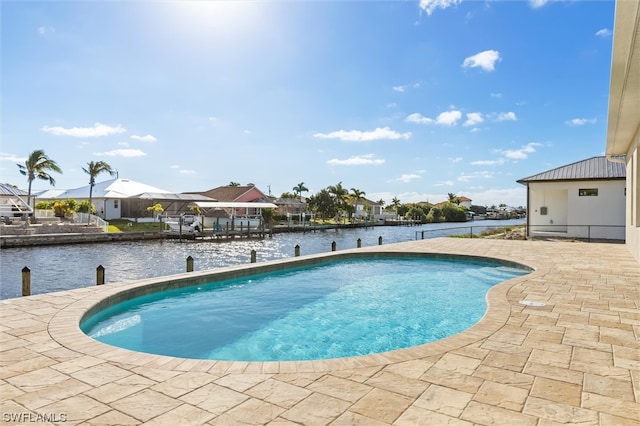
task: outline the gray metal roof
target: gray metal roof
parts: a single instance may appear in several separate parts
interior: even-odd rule
[[[29,194],[25,191],[7,184],[0,184],[0,195],[9,196],[26,196]]]
[[[605,156],[598,156],[553,169],[534,175],[520,179],[516,182],[523,184],[531,182],[554,181],[583,180],[600,180],[625,179],[626,175],[626,165],[623,163],[609,161]]]

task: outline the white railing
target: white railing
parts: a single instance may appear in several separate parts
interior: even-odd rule
[[[35,217],[38,218],[54,218],[56,217],[54,211],[50,209],[46,210],[44,209],[36,209],[35,212]]]
[[[99,217],[94,215],[90,215],[86,213],[75,212],[72,217],[73,222],[76,223],[94,225],[101,228],[104,233],[108,232],[109,223]]]

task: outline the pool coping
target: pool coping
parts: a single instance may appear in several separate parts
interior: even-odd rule
[[[210,270],[184,273],[129,282],[109,284],[69,305],[53,316],[48,327],[49,335],[63,347],[114,362],[125,362],[138,366],[152,365],[178,370],[183,363],[185,368],[190,370],[195,362],[199,368],[222,370],[250,368],[254,370],[274,372],[285,371],[316,372],[326,372],[338,369],[367,367],[407,361],[419,357],[426,357],[444,353],[479,341],[498,331],[508,320],[511,310],[506,296],[510,289],[524,280],[535,278],[536,269],[532,266],[511,259],[450,253],[432,252],[409,253],[404,251],[377,250],[371,246],[368,250],[355,249],[268,261],[259,264],[239,265]],[[333,260],[372,259],[384,257],[455,259],[492,262],[531,270],[528,274],[501,282],[492,286],[486,294],[487,310],[479,321],[467,329],[446,338],[416,346],[367,355],[339,358],[297,361],[230,361],[187,358],[139,352],[102,343],[88,336],[80,329],[80,325],[88,316],[124,300],[161,291],[252,275],[315,265]]]

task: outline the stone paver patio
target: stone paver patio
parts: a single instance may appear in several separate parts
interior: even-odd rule
[[[594,425],[640,425],[640,266],[622,244],[454,239],[445,238],[363,248],[357,251],[426,252],[484,256],[518,262],[534,268],[534,272],[493,287],[488,295],[489,311],[479,323],[456,336],[413,348],[363,357],[319,361],[250,363],[183,359],[130,352],[93,341],[78,330],[79,319],[88,308],[106,296],[137,284],[123,283],[0,301],[0,401],[3,424],[40,423],[96,425],[237,425],[473,425],[546,425],[569,424]],[[543,302],[545,306],[526,306],[520,301]]]

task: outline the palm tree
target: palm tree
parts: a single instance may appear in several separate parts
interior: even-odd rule
[[[355,212],[357,212],[357,208],[360,201],[361,200],[362,200],[364,195],[366,195],[366,193],[365,192],[355,188],[351,188],[351,195],[353,199],[355,204],[354,209]]]
[[[116,173],[111,167],[110,165],[103,161],[94,162],[92,161],[88,163],[88,168],[83,168],[83,171],[88,174],[89,174],[90,178],[89,183],[90,187],[89,202],[89,208],[88,215],[87,224],[89,224],[91,214],[92,206],[92,192],[95,185],[95,179],[100,173],[105,172],[109,173],[113,177]]]
[[[27,176],[28,182],[28,198],[27,203],[31,206],[31,195],[32,183],[36,178],[42,180],[48,180],[51,185],[55,187],[55,179],[46,171],[53,171],[62,174],[62,171],[56,162],[47,157],[43,150],[34,150],[29,156],[23,165],[18,163],[17,165],[21,174]]]
[[[342,186],[340,181],[338,184],[328,187],[328,192],[333,196],[336,203],[336,205],[339,215],[343,211],[346,202],[346,198],[348,195],[348,190]]]
[[[396,215],[398,214],[398,210],[400,206],[400,200],[396,197],[394,195],[394,197],[391,204],[393,207],[396,214]]]
[[[460,198],[453,193],[448,193],[448,202],[452,204],[456,204],[459,205],[460,203]]]
[[[236,187],[240,186],[240,183],[233,181],[232,180],[229,184],[229,186]]]
[[[294,187],[293,188],[294,194],[298,194],[300,198],[300,201],[302,201],[302,192],[307,192],[309,191],[307,187],[304,184],[304,182],[301,182]]]

